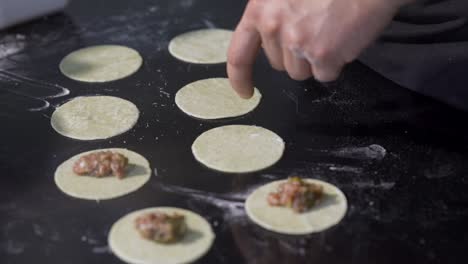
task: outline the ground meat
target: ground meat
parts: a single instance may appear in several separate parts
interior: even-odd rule
[[[126,168],[128,164],[128,160],[125,156],[121,154],[108,151],[98,151],[85,155],[81,157],[74,163],[73,170],[76,174],[81,175],[90,175],[98,177],[102,177],[107,176],[112,174],[120,179],[124,177],[126,172]]]
[[[143,238],[156,241],[162,243],[171,243],[176,241],[183,237],[187,229],[184,216],[176,213],[169,215],[165,213],[157,212],[149,213],[139,216],[135,221],[135,227]]]
[[[277,191],[269,194],[267,198],[269,205],[274,206],[282,206],[292,208],[295,212],[300,213],[308,210],[312,207],[322,198],[323,194],[323,186],[316,184],[304,182],[301,178],[297,177],[290,177],[287,182],[281,183],[278,187]]]

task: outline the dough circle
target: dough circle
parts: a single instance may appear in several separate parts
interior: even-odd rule
[[[216,119],[234,117],[243,115],[253,110],[259,104],[261,97],[260,92],[255,88],[253,97],[249,99],[243,99],[236,94],[227,78],[211,78],[193,82],[183,87],[176,93],[175,100],[176,104],[182,111],[191,116],[203,119]]]
[[[132,151],[121,148],[111,148],[109,149],[100,149],[81,153],[72,157],[61,164],[56,170],[54,180],[59,189],[68,195],[77,198],[92,200],[103,200],[115,198],[128,194],[140,188],[150,179],[151,171],[148,161],[142,156]],[[82,176],[76,175],[73,171],[73,166],[76,160],[83,155],[96,151],[102,151],[108,150],[117,152],[126,156],[129,160],[129,166],[126,177],[122,179],[112,176],[98,178],[90,176]]]
[[[325,196],[323,200],[310,210],[304,213],[297,214],[290,208],[270,206],[267,201],[267,197],[270,192],[276,191],[278,185],[286,180],[275,181],[262,186],[249,195],[245,203],[245,209],[250,219],[257,224],[265,229],[279,233],[291,235],[303,235],[323,231],[339,223],[345,215],[347,210],[347,200],[343,192],[333,185],[319,180],[311,179],[306,179],[307,182],[324,185]]]
[[[215,238],[214,234],[209,223],[204,218],[197,214],[188,210],[170,207],[155,207],[138,210],[126,215],[117,221],[111,228],[108,239],[109,245],[114,254],[124,261],[129,263],[140,264],[150,264],[154,263],[163,264],[175,264],[190,263],[195,261],[207,253],[211,247]],[[142,238],[134,226],[134,221],[140,214],[155,211],[162,211],[168,213],[176,212],[185,216],[188,232],[181,241],[171,244],[161,244]]]
[[[134,104],[126,100],[117,97],[107,96],[86,96],[75,98],[58,107],[53,113],[51,119],[51,125],[61,135],[72,138],[82,140],[87,140],[104,139],[121,134],[131,129],[137,122],[139,115],[139,111]]]
[[[201,134],[194,142],[192,146],[192,152],[197,160],[208,167],[219,171],[233,173],[244,173],[258,171],[271,166],[277,162],[282,156],[285,146],[284,141],[276,134],[271,131],[261,127],[244,125],[227,125],[209,130]]]
[[[191,63],[206,64],[213,64],[227,62],[227,51],[233,33],[231,30],[219,29],[203,29],[201,30],[191,31],[177,36],[170,41],[169,46],[169,52],[175,57],[180,60]]]
[[[142,64],[142,58],[136,50],[124,46],[116,45],[99,45],[83,48],[72,52],[62,59],[59,66],[62,73],[66,76],[74,80],[86,82],[107,82],[124,78],[136,72]]]

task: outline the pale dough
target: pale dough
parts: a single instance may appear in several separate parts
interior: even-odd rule
[[[139,111],[134,104],[126,100],[120,98],[108,96],[88,96],[84,97],[78,97],[62,105],[55,110],[51,118],[51,125],[57,132],[64,136],[81,140],[87,140],[104,139],[121,134],[131,129],[137,122],[139,115]]]
[[[191,211],[177,208],[167,207],[155,207],[139,210],[128,214],[117,221],[112,227],[109,233],[108,242],[112,252],[125,262],[137,264],[150,264],[154,263],[163,264],[175,264],[190,263],[195,261],[207,253],[211,247],[215,237],[210,225],[203,217]],[[135,219],[141,214],[155,211],[162,211],[170,214],[176,212],[185,216],[188,232],[181,241],[171,244],[162,244],[142,238],[135,228],[134,223]]]
[[[260,92],[255,88],[253,97],[249,99],[243,99],[237,95],[231,86],[227,78],[212,78],[193,82],[183,87],[176,93],[175,100],[177,106],[184,112],[192,116],[203,119],[216,119],[240,116],[252,111],[260,102],[261,96]]]
[[[236,125],[228,125],[209,130],[201,134],[194,142],[192,146],[192,152],[197,160],[208,167],[216,170],[233,173],[244,173],[257,171],[269,167],[278,161],[281,157],[284,151],[285,145],[283,140],[276,134],[271,131],[258,126]]]
[[[150,179],[151,171],[148,161],[142,156],[130,150],[119,148],[112,148],[110,149],[102,149],[85,152],[74,156],[61,164],[56,170],[54,179],[56,184],[61,191],[73,197],[90,200],[102,200],[116,198],[130,193],[140,188]],[[73,164],[82,156],[92,152],[109,150],[120,153],[129,158],[129,165],[126,177],[119,179],[114,176],[108,176],[100,178],[89,176],[82,176],[76,175],[73,171]]]
[[[231,30],[219,29],[203,29],[184,33],[172,39],[169,44],[169,52],[176,58],[189,63],[210,64],[221,63],[227,61],[227,50],[233,33]]]
[[[142,64],[142,58],[136,50],[124,46],[114,45],[100,45],[96,46],[91,46],[74,51],[63,58],[59,66],[62,73],[66,76],[74,80],[86,82],[106,82],[121,79],[130,75],[137,71]]]
[[[310,210],[304,213],[295,213],[291,208],[270,206],[267,201],[268,194],[277,190],[278,185],[287,180],[274,181],[259,188],[249,195],[245,203],[245,209],[250,219],[257,224],[268,230],[280,233],[292,235],[303,235],[323,231],[339,223],[341,219],[345,216],[347,209],[347,201],[345,195],[336,187],[328,183],[322,181],[311,179],[305,181],[312,183],[320,184],[324,186],[325,197],[314,207]]]

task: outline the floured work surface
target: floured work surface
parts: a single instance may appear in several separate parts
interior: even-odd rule
[[[348,65],[342,79],[335,85],[323,87],[312,81],[296,82],[270,68],[264,56],[259,56],[255,69],[255,83],[262,92],[262,101],[254,111],[233,120],[198,120],[185,115],[174,104],[174,96],[181,87],[196,80],[225,76],[225,64],[205,66],[184,63],[172,57],[166,50],[171,37],[190,30],[206,27],[206,23],[225,28],[235,28],[245,6],[243,1],[134,1],[114,0],[111,5],[101,0],[80,0],[69,6],[65,15],[50,16],[10,29],[0,40],[4,57],[0,58],[1,69],[36,81],[10,81],[1,73],[0,82],[2,141],[0,145],[0,166],[7,174],[0,185],[0,259],[8,263],[32,263],[46,258],[51,263],[115,263],[120,261],[109,251],[106,240],[112,223],[127,213],[140,208],[156,206],[175,206],[196,211],[210,221],[217,236],[212,250],[199,261],[204,264],[264,262],[275,264],[287,261],[340,264],[352,261],[363,264],[412,263],[466,263],[466,238],[468,213],[463,205],[468,204],[466,175],[467,139],[466,115],[392,84],[360,64]],[[324,232],[299,238],[275,234],[249,221],[243,210],[243,203],[248,193],[258,186],[296,174],[318,178],[340,187],[349,200],[348,214],[338,225]],[[148,183],[136,192],[118,199],[99,202],[70,198],[54,185],[53,172],[63,161],[85,150],[113,147],[129,148],[150,160],[153,175]],[[231,124],[257,125],[273,131],[285,140],[286,150],[280,162],[270,168],[251,174],[228,174],[208,169],[194,159],[189,147],[200,134],[212,128]],[[140,117],[134,129],[115,137],[92,142],[72,140],[55,133],[48,121],[55,107],[70,99],[91,94],[102,94],[128,99],[140,109]],[[144,55],[145,62],[136,75],[109,83],[92,84],[70,80],[58,71],[58,64],[69,52],[85,46],[112,42],[134,48]],[[44,83],[60,85],[70,90],[69,96],[45,99],[52,105],[44,111],[28,112],[30,98],[7,92],[24,92],[23,86],[36,93],[30,97],[42,97],[57,93]],[[366,157],[343,156],[342,149],[353,150],[367,148],[375,143],[388,151],[382,160]]]

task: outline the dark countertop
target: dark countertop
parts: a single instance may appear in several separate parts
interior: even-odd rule
[[[348,66],[339,82],[325,87],[312,81],[296,82],[270,69],[264,56],[260,57],[255,68],[256,83],[265,97],[256,111],[240,118],[216,121],[196,120],[182,113],[174,104],[174,96],[177,90],[187,83],[204,78],[226,76],[225,65],[192,65],[177,60],[168,54],[167,43],[173,36],[189,30],[208,27],[234,28],[246,1],[127,1],[81,0],[72,2],[65,13],[37,20],[0,33],[0,168],[4,173],[0,185],[0,263],[115,263],[121,263],[107,248],[107,233],[114,222],[128,212],[151,206],[178,206],[198,212],[209,220],[217,235],[214,247],[198,263],[467,263],[468,235],[468,143],[467,114],[392,84],[357,62]],[[324,232],[302,237],[283,236],[266,231],[249,221],[241,207],[247,193],[260,184],[286,177],[293,173],[324,180],[339,186],[348,197],[349,209],[345,218],[339,225]],[[114,200],[95,202],[71,198],[60,192],[53,182],[54,169],[67,158],[84,151],[108,147],[125,147],[145,155],[155,172],[149,183],[135,193]],[[190,144],[202,131],[225,124],[256,124],[275,131],[287,142],[285,155],[278,164],[261,172],[243,175],[219,173],[208,169],[196,162],[190,151]],[[93,94],[113,95],[130,100],[142,111],[138,123],[130,132],[107,140],[77,141],[59,135],[50,127],[50,116],[56,106],[76,96]],[[138,50],[144,58],[144,64],[137,73],[125,79],[103,84],[80,83],[66,78],[58,70],[59,61],[69,52],[88,45],[109,43],[128,45]]]

